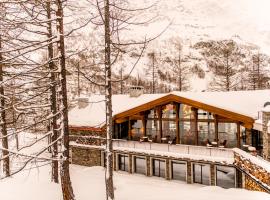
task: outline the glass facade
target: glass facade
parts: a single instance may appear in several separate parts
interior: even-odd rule
[[[216,169],[216,185],[225,188],[235,188],[235,184],[236,170],[232,167],[222,166],[218,166],[217,164]]]
[[[172,161],[171,165],[172,179],[176,180],[185,181],[186,181],[187,167],[186,163],[185,162],[173,161]]]
[[[142,117],[137,120],[126,121],[115,126],[117,129],[116,137],[123,139],[140,140],[144,134],[143,119],[146,127],[145,134],[148,137],[143,141],[145,142],[149,141],[154,142],[174,144],[197,145],[205,146],[212,143],[215,148],[216,146],[232,148],[238,145],[237,138],[237,123],[231,123],[232,120],[222,117],[215,119],[216,116],[213,113],[205,111],[201,109],[197,109],[185,104],[169,103],[138,114]],[[245,128],[240,127],[240,140],[239,144],[244,145],[246,140],[245,133]],[[259,135],[256,139],[254,135],[254,143],[259,144],[260,140]],[[158,115],[159,111],[161,115],[159,119]],[[214,130],[216,126],[219,130]],[[129,128],[129,122],[131,126]]]

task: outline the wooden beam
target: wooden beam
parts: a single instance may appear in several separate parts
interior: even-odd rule
[[[131,121],[132,120],[128,119],[128,139],[131,140],[132,139],[131,136],[132,136],[131,129],[132,128],[131,125]]]
[[[146,136],[146,124],[147,122],[146,117],[147,117],[145,113],[143,116],[142,122],[143,128],[143,136]]]
[[[161,106],[158,106],[157,109],[158,114],[159,128],[159,134],[157,138],[158,142],[161,142],[161,139],[163,135],[162,132],[162,110]]]
[[[237,147],[240,148],[241,146],[240,133],[240,124],[238,121],[237,126]]]
[[[180,124],[179,119],[179,110],[180,104],[178,103],[174,104],[176,105],[176,122],[175,120],[176,126],[176,144],[180,144],[180,133],[179,122]]]
[[[195,137],[195,145],[199,145],[199,141],[198,128],[198,109],[193,107],[192,108],[192,112],[194,119],[194,123],[193,121],[194,125]]]
[[[214,120],[215,132],[215,139],[217,143],[219,141],[218,132],[218,124],[219,120],[218,115],[215,114],[214,116]]]

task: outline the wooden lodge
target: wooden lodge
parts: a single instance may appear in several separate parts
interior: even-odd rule
[[[268,124],[270,114],[263,112],[270,90],[258,91],[222,92],[201,92],[197,93],[187,92],[174,92],[167,94],[141,94],[138,87],[130,95],[113,95],[113,112],[114,132],[113,136],[114,156],[114,169],[135,173],[140,173],[149,176],[157,176],[169,179],[176,179],[192,183],[199,183],[207,185],[216,185],[227,188],[232,187],[238,187],[269,192],[270,180],[258,180],[253,177],[260,176],[248,168],[243,167],[246,157],[253,156],[256,160],[258,156],[262,156],[267,160],[269,155]],[[104,166],[105,155],[104,151],[105,139],[105,113],[104,96],[94,96],[87,98],[78,99],[77,104],[69,112],[72,147],[72,163],[91,166],[96,165]],[[270,175],[269,171],[250,161],[252,167],[261,173]],[[229,174],[231,178],[224,178]]]

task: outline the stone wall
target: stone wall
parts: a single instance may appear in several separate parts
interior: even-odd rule
[[[266,191],[265,186],[270,188],[270,173],[261,167],[253,163],[248,159],[244,158],[244,157],[237,153],[235,153],[235,166],[236,166],[240,169],[247,174],[249,174],[244,177],[244,188],[251,190],[260,191]],[[253,178],[250,177],[255,177]]]
[[[244,178],[244,188],[248,190],[255,191],[266,192],[268,191],[264,189],[261,185],[254,181],[255,180],[250,177],[251,176],[245,175]]]
[[[101,157],[102,150],[100,149],[91,149],[87,147],[73,146],[71,146],[71,160],[72,164],[74,164],[86,166],[92,167],[93,166],[101,166],[102,162],[101,161],[102,155]]]

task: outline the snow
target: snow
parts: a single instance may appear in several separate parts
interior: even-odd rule
[[[142,105],[166,96],[170,95],[174,95],[185,98],[195,101],[240,114],[256,119],[258,115],[258,112],[262,110],[264,103],[268,101],[270,94],[270,90],[258,90],[254,91],[241,91],[219,92],[179,92],[177,91],[169,93],[161,94],[144,94],[136,98],[132,97],[128,95],[113,95],[112,97],[113,115],[115,115]],[[105,104],[103,95],[93,95],[88,98],[89,105],[84,108],[80,108],[77,104],[69,113],[69,122],[71,126],[78,126],[99,127],[104,125],[105,119]]]
[[[228,200],[226,199],[235,200],[259,200],[268,200],[270,195],[265,193],[249,191],[241,189],[223,189],[219,187],[204,186],[195,184],[190,185],[180,181],[168,181],[161,178],[151,177],[151,178],[135,174],[131,175],[124,172],[114,172],[115,194],[117,200],[167,200],[177,200],[181,199],[196,200],[207,200],[211,199]],[[35,200],[62,199],[60,185],[51,183],[49,179],[49,167],[48,166],[38,169],[33,169],[30,171],[25,171],[21,174],[5,180],[0,181],[1,195],[1,199],[8,200]],[[101,167],[87,167],[71,165],[71,178],[77,200],[89,200],[87,199],[101,200],[105,199],[104,169]]]

